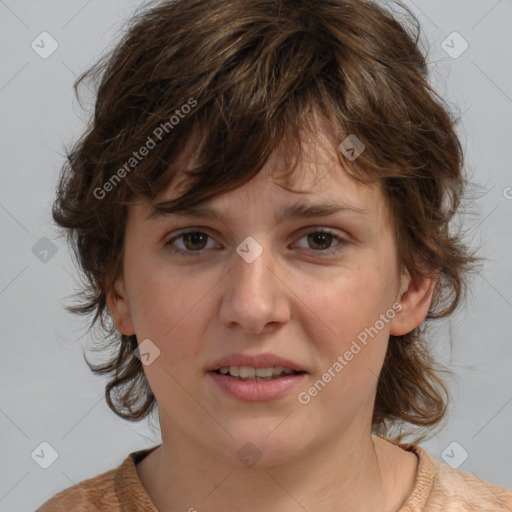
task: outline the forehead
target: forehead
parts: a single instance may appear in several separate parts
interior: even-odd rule
[[[233,208],[237,209],[241,206],[253,203],[265,208],[270,208],[295,202],[333,205],[337,203],[360,213],[374,210],[376,215],[381,211],[384,203],[379,184],[364,185],[356,181],[338,163],[321,160],[316,161],[302,160],[290,176],[282,176],[270,163],[250,181],[237,189],[223,193],[204,202],[194,209],[198,211],[208,205],[221,204],[229,208],[231,203]],[[179,177],[168,188],[156,197],[152,204],[158,205],[179,197],[186,191],[186,182],[183,177]],[[153,210],[149,208],[148,214]]]
[[[364,184],[353,178],[347,170],[347,164],[339,154],[338,143],[324,119],[314,116],[310,125],[301,132],[301,148],[300,157],[294,152],[295,146],[282,143],[271,156],[258,174],[248,182],[236,189],[215,196],[200,204],[198,211],[205,207],[228,212],[252,205],[261,212],[273,209],[280,212],[289,205],[298,203],[320,205],[337,204],[360,212],[364,211],[374,219],[388,216],[380,182]],[[180,197],[184,194],[191,184],[186,173],[182,172],[174,176],[166,188],[151,201],[140,206],[137,217],[148,220],[155,215],[155,206]],[[192,168],[196,162],[198,144],[195,139],[190,146],[194,150],[184,153],[180,160],[183,168]],[[298,157],[297,165],[290,171],[296,157]]]

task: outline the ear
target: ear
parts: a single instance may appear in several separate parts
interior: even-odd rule
[[[419,277],[413,280],[407,270],[401,276],[401,280],[400,293],[398,299],[402,308],[395,316],[391,322],[390,329],[390,334],[396,336],[407,334],[422,323],[426,316],[430,307],[436,282],[438,278],[437,274],[430,277]]]
[[[121,277],[115,281],[113,289],[107,293],[106,300],[109,309],[116,329],[121,333],[127,335],[134,335],[135,331],[126,294],[124,279]]]

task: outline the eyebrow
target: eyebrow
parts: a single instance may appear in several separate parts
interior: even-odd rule
[[[338,202],[325,202],[316,204],[312,203],[307,203],[297,204],[286,207],[279,211],[276,217],[277,222],[290,219],[322,217],[326,217],[336,213],[345,213],[360,216],[364,218],[369,216],[368,210],[363,209]],[[231,221],[224,212],[219,211],[204,203],[198,203],[185,207],[168,207],[169,201],[165,201],[151,206],[151,210],[148,216],[149,220],[167,217],[173,215],[205,219],[217,220],[227,224]]]

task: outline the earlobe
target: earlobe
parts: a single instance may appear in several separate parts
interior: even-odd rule
[[[106,298],[107,305],[111,315],[114,324],[116,328],[121,334],[130,335],[135,335],[135,330],[133,324],[125,290],[123,278],[119,278],[115,283],[113,288],[107,293]]]
[[[436,275],[430,277],[418,276],[413,280],[408,272],[403,279],[399,298],[398,299],[402,307],[395,317],[392,321],[390,327],[390,334],[396,336],[407,334],[420,325],[424,320],[429,310],[438,276]]]

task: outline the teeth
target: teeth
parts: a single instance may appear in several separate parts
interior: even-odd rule
[[[242,378],[242,379],[255,377],[256,373],[256,372],[255,368],[245,367],[241,366],[243,367],[236,368],[238,367],[230,367],[230,372],[232,372],[233,368],[238,371],[238,376]]]
[[[288,375],[295,373],[293,370],[286,368],[276,366],[276,367],[257,368],[241,366],[231,366],[227,367],[222,367],[219,369],[219,373],[225,375],[229,374],[230,376],[239,378],[245,380],[269,380],[273,377],[283,374]]]
[[[263,368],[253,369],[251,370],[255,371],[255,375],[259,377],[272,377],[273,371],[272,367],[268,367],[270,368]]]

